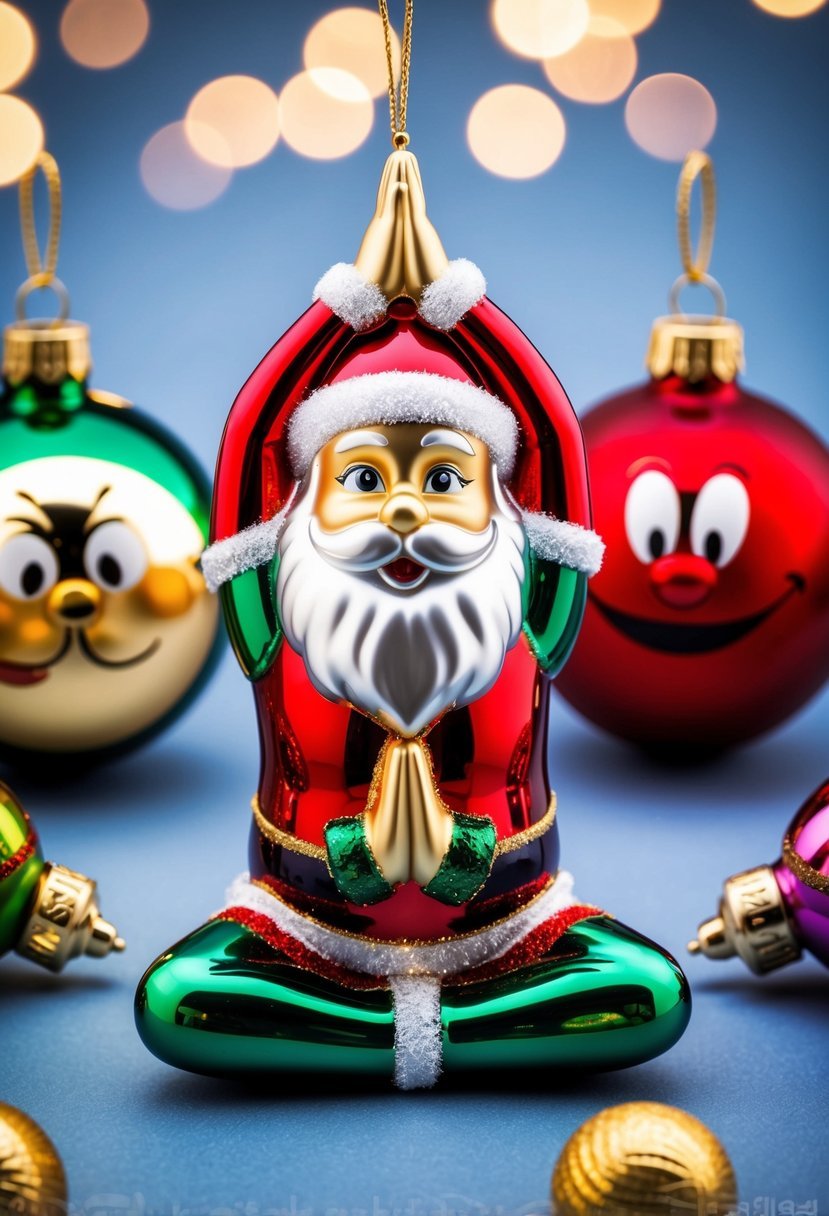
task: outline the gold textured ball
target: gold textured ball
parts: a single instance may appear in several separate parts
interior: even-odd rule
[[[568,1140],[557,1163],[551,1182],[555,1216],[665,1216],[669,1213],[704,1212],[728,1213],[737,1201],[736,1181],[731,1163],[720,1141],[704,1124],[683,1110],[656,1102],[632,1102],[605,1109],[586,1121]]]
[[[62,1163],[53,1144],[40,1127],[32,1119],[16,1108],[0,1102],[0,1216],[11,1213],[21,1216],[61,1216],[67,1211],[67,1187]]]

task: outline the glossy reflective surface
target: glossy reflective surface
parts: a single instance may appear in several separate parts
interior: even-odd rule
[[[193,1071],[217,1074],[341,1071],[392,1076],[394,1065],[394,1021],[391,994],[387,987],[366,990],[341,984],[295,965],[249,930],[229,921],[210,922],[160,957],[146,974],[136,997],[136,1022],[144,1043],[165,1062]],[[570,1067],[588,1069],[624,1067],[640,1063],[668,1049],[682,1035],[690,1014],[690,993],[676,962],[646,939],[606,917],[597,917],[577,922],[539,961],[497,978],[466,985],[445,983],[441,998],[445,1072],[499,1068]]]
[[[206,589],[197,563],[204,544],[208,493],[203,475],[176,439],[132,409],[98,404],[73,380],[51,388],[29,383],[0,397],[0,745],[22,752],[90,753],[139,741],[179,711],[208,671],[217,641],[217,605]]]

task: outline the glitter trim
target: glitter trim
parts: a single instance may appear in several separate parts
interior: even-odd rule
[[[328,863],[327,851],[325,846],[315,844],[277,827],[267,819],[261,809],[257,793],[251,799],[251,808],[258,830],[271,842],[290,851]],[[493,858],[518,850],[531,843],[547,832],[553,826],[557,811],[557,802],[555,793],[551,793],[547,811],[537,822],[519,832],[499,839],[496,843]]]
[[[782,861],[801,883],[824,894],[829,893],[829,875],[825,875],[806,861],[796,850],[791,836],[787,833],[783,840]]]
[[[6,879],[18,869],[34,854],[37,840],[34,830],[30,829],[29,834],[24,842],[16,851],[0,865],[0,883]]]
[[[300,912],[274,894],[266,885],[242,874],[228,891],[228,907],[241,906],[270,917],[279,929],[298,939],[302,944],[331,961],[347,968],[374,975],[413,974],[449,975],[481,965],[503,955],[539,925],[575,902],[572,894],[573,878],[563,870],[539,895],[505,918],[470,933],[429,941],[402,940],[395,942],[374,939],[335,929]]]

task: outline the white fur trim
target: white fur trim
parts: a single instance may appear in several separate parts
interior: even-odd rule
[[[496,397],[470,383],[426,372],[388,371],[357,376],[319,388],[295,409],[290,422],[288,434],[288,454],[297,479],[305,475],[319,449],[338,433],[369,425],[391,425],[397,423],[417,423],[450,426],[474,435],[487,445],[501,477],[506,480],[511,473],[518,442],[518,426],[512,411]]]
[[[541,558],[592,576],[601,568],[605,547],[604,543],[597,533],[584,527],[543,514],[522,511],[522,519],[528,542],[532,550]]]
[[[268,563],[276,552],[278,541],[293,494],[283,507],[269,520],[251,525],[233,536],[215,542],[204,551],[201,558],[201,567],[208,590],[215,593],[219,587],[246,571]]]
[[[420,315],[429,324],[440,330],[451,330],[464,315],[482,299],[486,291],[486,281],[483,274],[477,266],[469,260],[461,258],[451,261],[441,276],[424,289],[419,308]]]
[[[442,1027],[440,1009],[440,979],[499,958],[538,927],[575,902],[572,874],[562,870],[548,889],[510,917],[484,930],[433,943],[395,943],[343,934],[301,914],[264,887],[251,882],[248,873],[240,875],[228,890],[226,908],[241,907],[266,916],[275,926],[328,961],[362,973],[388,979],[393,996],[395,1023],[395,1084],[404,1090],[434,1086],[442,1068]]]
[[[442,1068],[442,1029],[440,999],[440,982],[438,978],[410,975],[393,975],[390,979],[394,1008],[395,1036],[394,1040],[395,1068],[394,1080],[397,1087],[404,1090],[432,1087],[438,1079]]]
[[[262,886],[251,882],[248,874],[241,874],[228,890],[226,907],[240,906],[265,915],[280,929],[325,959],[361,973],[381,977],[396,975],[422,975],[441,978],[481,965],[503,955],[533,930],[560,911],[574,903],[572,874],[561,870],[553,884],[534,900],[507,919],[480,931],[433,943],[394,943],[341,933],[303,915]]]
[[[313,295],[314,300],[320,300],[343,321],[358,331],[369,327],[387,312],[387,301],[379,287],[366,279],[354,265],[342,262],[331,267],[316,284]]]

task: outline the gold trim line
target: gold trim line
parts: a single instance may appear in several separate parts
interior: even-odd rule
[[[327,863],[327,852],[324,846],[315,844],[304,840],[294,834],[281,829],[266,819],[259,803],[258,794],[254,794],[251,800],[251,808],[258,830],[271,842],[290,851]],[[542,818],[528,828],[512,835],[499,839],[496,844],[494,858],[515,851],[536,840],[552,827],[557,813],[557,801],[555,793],[551,792],[547,810]]]

